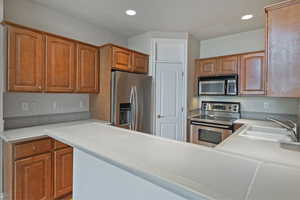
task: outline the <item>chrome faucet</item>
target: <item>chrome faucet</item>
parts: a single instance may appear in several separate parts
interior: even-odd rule
[[[294,121],[289,120],[285,122],[281,121],[280,120],[269,117],[268,116],[267,120],[271,121],[288,130],[290,135],[294,142],[300,142],[300,136],[297,129],[297,123],[293,122]]]

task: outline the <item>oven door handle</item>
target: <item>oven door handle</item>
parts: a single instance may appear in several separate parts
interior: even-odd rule
[[[221,125],[209,124],[197,122],[191,122],[192,125],[209,126],[210,127],[217,128],[221,128],[230,129],[230,126]]]

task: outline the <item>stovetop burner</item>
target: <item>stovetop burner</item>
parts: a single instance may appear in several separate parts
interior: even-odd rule
[[[219,116],[209,115],[197,115],[199,116],[195,116],[191,118],[192,121],[203,122],[219,124],[232,125],[234,121],[236,121],[238,118]]]
[[[201,114],[193,117],[190,119],[193,121],[205,123],[211,123],[225,125],[233,125],[233,122],[240,118],[240,103],[232,102],[219,102],[203,101],[202,103],[201,110]]]

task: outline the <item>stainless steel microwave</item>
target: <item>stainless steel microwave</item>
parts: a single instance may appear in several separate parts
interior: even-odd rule
[[[202,95],[209,95],[228,96],[234,96],[238,95],[238,76],[236,75],[229,75],[231,76],[227,76],[207,77],[200,77],[198,83],[198,92],[199,96]]]

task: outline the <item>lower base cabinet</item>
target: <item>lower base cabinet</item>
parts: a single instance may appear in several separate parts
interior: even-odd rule
[[[37,140],[11,144],[12,143],[4,143],[4,191],[6,200],[70,200],[72,197],[73,162],[73,148],[48,138]],[[45,148],[45,144],[49,143],[50,140],[50,147]]]
[[[14,186],[15,200],[50,200],[51,198],[52,172],[51,153],[47,153],[45,154],[31,157],[16,161],[15,162],[15,177],[14,179],[15,181]]]
[[[56,199],[72,192],[72,188],[73,172],[72,168],[73,164],[73,149],[71,148],[63,148],[65,149],[58,150],[54,152],[54,198]]]

